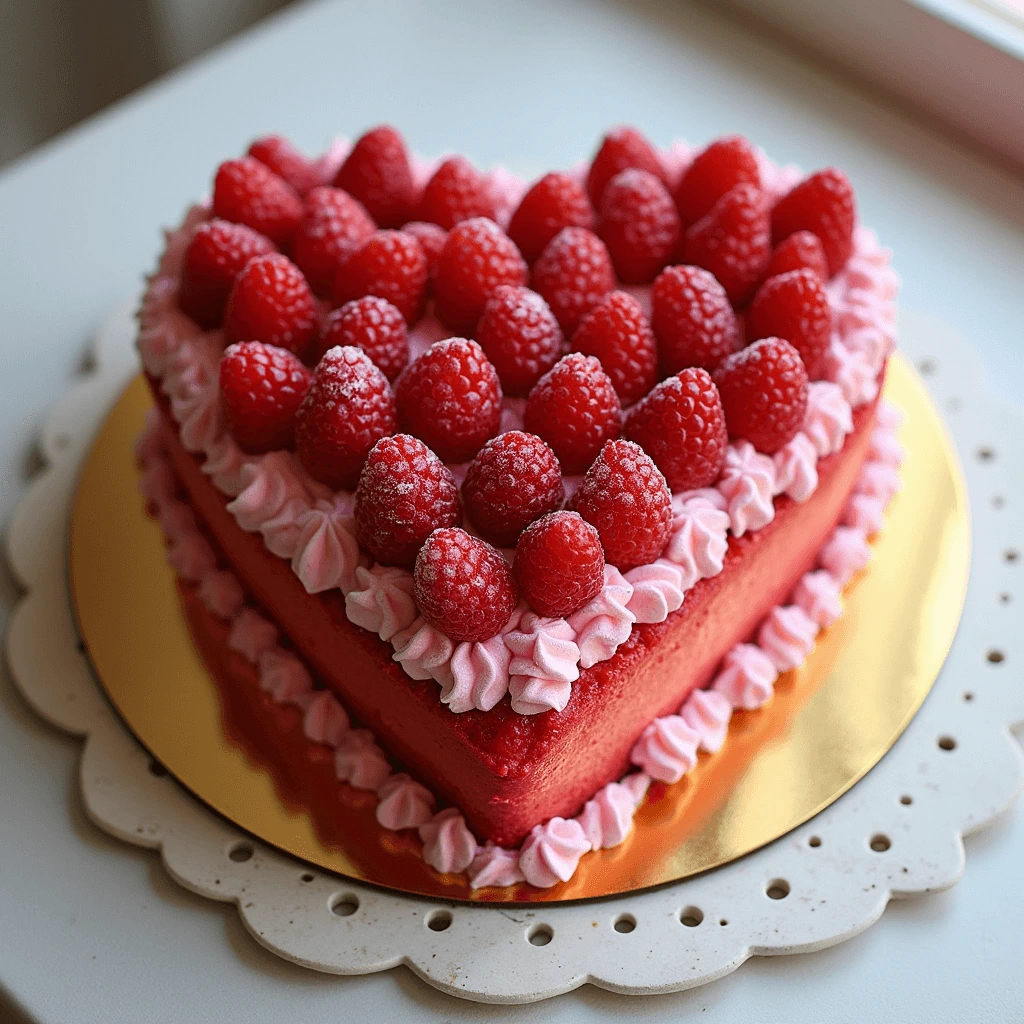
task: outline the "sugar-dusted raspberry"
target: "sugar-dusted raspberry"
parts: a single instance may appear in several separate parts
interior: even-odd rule
[[[354,513],[357,541],[380,564],[412,568],[419,550],[429,535],[436,529],[458,525],[461,519],[457,487],[452,473],[424,443],[405,433],[379,439],[369,453],[363,466],[355,495]]]
[[[410,365],[398,381],[396,395],[400,418],[404,428],[427,443],[444,462],[457,463],[470,460],[499,429],[502,393],[497,373],[476,342],[462,338],[449,338],[435,343]]]
[[[676,250],[680,234],[679,216],[669,192],[659,177],[641,169],[630,168],[619,173],[606,185],[599,210],[598,233],[607,246],[619,279],[628,284],[649,284]]]
[[[436,310],[443,322],[454,331],[472,333],[488,299],[500,285],[526,285],[529,270],[515,245],[494,221],[482,216],[461,221],[450,230],[438,260],[435,283]]]
[[[799,230],[788,236],[775,247],[765,272],[765,279],[790,271],[807,268],[813,271],[824,284],[829,280],[829,267],[821,241],[811,231]]]
[[[550,240],[565,227],[579,227],[593,229],[595,224],[594,210],[586,193],[577,180],[565,173],[553,172],[541,178],[528,190],[511,219],[508,232],[529,264],[534,263]]]
[[[624,291],[613,291],[607,295],[582,319],[571,340],[571,350],[597,357],[612,383],[624,407],[637,401],[651,389],[657,378],[658,353],[654,334],[638,300]]]
[[[314,478],[335,489],[351,489],[356,485],[367,454],[379,439],[394,432],[396,424],[395,400],[386,377],[359,348],[342,347],[329,350],[317,365],[313,383],[298,411],[296,426],[296,447],[301,463]]]
[[[217,219],[199,225],[185,252],[179,295],[179,304],[184,311],[203,327],[212,328],[221,323],[229,294],[236,277],[253,257],[273,253],[276,249],[270,240],[247,226]]]
[[[334,301],[338,304],[367,295],[375,295],[388,300],[401,311],[408,324],[412,324],[420,316],[425,299],[428,273],[426,256],[415,238],[401,231],[381,230],[374,233],[347,257],[337,274],[334,289]]]
[[[626,418],[624,433],[627,438],[639,444],[651,457],[663,474],[672,492],[683,491],[710,486],[718,479],[724,463],[728,439],[725,417],[717,388],[706,370],[699,368],[688,368],[663,381],[632,409]]]
[[[820,379],[825,372],[825,361],[830,342],[832,323],[832,312],[824,286],[814,271],[805,268],[784,273],[767,279],[757,292],[747,314],[745,324],[748,341],[774,336],[784,338],[799,352],[810,381]]]
[[[793,438],[803,422],[806,413],[808,382],[807,374],[799,354],[789,342],[778,338],[765,338],[728,357],[714,374],[714,380],[719,390],[730,437],[746,439],[761,452],[771,455]]]
[[[585,228],[569,227],[560,231],[547,245],[533,267],[531,286],[546,300],[566,334],[572,334],[581,319],[601,298],[615,287],[615,274],[607,246],[592,232]]]
[[[255,340],[287,349],[303,358],[316,335],[318,324],[316,303],[310,287],[298,267],[282,254],[272,253],[251,259],[236,279],[229,296],[224,319],[224,331],[227,342]]]
[[[376,229],[374,223],[360,203],[346,192],[336,188],[319,186],[309,192],[305,200],[305,212],[294,237],[290,251],[292,259],[303,272],[315,292],[319,295],[329,298],[339,269],[350,253],[373,234]]]
[[[513,562],[513,572],[521,594],[535,612],[546,617],[567,617],[598,595],[603,587],[605,558],[598,530],[574,511],[558,511],[546,515],[532,524],[519,538]]]
[[[271,134],[257,139],[249,146],[248,155],[258,160],[289,184],[299,195],[303,195],[321,183],[319,171],[314,162],[305,157],[290,141],[279,135]]]
[[[231,435],[242,450],[252,454],[293,447],[296,413],[313,381],[313,375],[292,352],[256,341],[231,344],[222,355],[219,372],[219,388],[222,409]]]
[[[318,342],[318,357],[335,346],[354,346],[362,349],[392,382],[408,363],[409,353],[407,325],[400,311],[388,301],[377,296],[368,295],[349,302],[327,315]]]
[[[605,137],[589,168],[586,185],[588,194],[595,208],[599,209],[605,188],[612,178],[620,172],[629,168],[635,168],[646,171],[666,182],[666,175],[654,147],[637,129],[629,126],[621,126],[610,131]]]
[[[564,491],[559,463],[552,449],[538,436],[520,431],[508,431],[488,442],[477,454],[469,466],[462,488],[463,499],[468,517],[483,537],[502,547],[514,545],[522,530],[539,517],[560,507],[564,499]]]
[[[428,277],[432,279],[435,275],[438,259],[447,237],[447,231],[435,224],[424,221],[410,221],[402,226],[401,230],[417,239],[427,259]]]
[[[756,156],[750,143],[743,136],[733,135],[715,140],[697,155],[676,186],[675,199],[683,224],[689,225],[704,217],[722,196],[738,185],[745,183],[760,188],[760,175]]]
[[[777,243],[799,230],[807,230],[816,235],[822,243],[831,275],[835,274],[847,263],[852,251],[856,215],[854,191],[846,175],[838,169],[827,168],[811,175],[798,184],[776,204],[772,212],[771,223],[773,240]]]
[[[633,567],[652,562],[660,556],[668,540],[672,521],[671,497],[664,477],[649,455],[636,443],[621,438],[607,442],[585,476],[573,500],[574,509],[597,529],[607,561],[624,572]]]
[[[471,536],[462,529],[452,527],[435,530],[422,546],[416,559],[414,574],[414,598],[425,620],[456,643],[482,641],[498,634],[508,621],[517,603],[517,591],[510,567],[500,553],[485,541]]]
[[[216,172],[213,199],[213,211],[216,216],[225,220],[244,224],[263,234],[278,246],[288,245],[303,215],[302,202],[295,190],[285,181],[253,156],[223,162]]]
[[[404,139],[398,131],[389,125],[380,125],[364,134],[355,144],[335,177],[334,184],[360,201],[381,228],[397,228],[410,218],[416,202],[416,193],[410,161]]]
[[[739,347],[741,340],[737,319],[725,290],[712,273],[699,267],[682,265],[666,268],[655,281],[652,291],[652,307],[651,322],[657,342],[662,373],[672,375],[687,367],[700,366],[710,371],[716,368],[723,359]]]
[[[555,451],[565,475],[583,473],[598,454],[603,444],[620,433],[622,416],[620,401],[612,383],[597,358],[579,353],[569,353],[541,378],[530,393],[524,413],[524,429],[539,436]]]
[[[464,156],[454,156],[442,161],[426,185],[420,200],[417,219],[437,224],[448,231],[457,223],[475,217],[487,217],[493,220],[497,213],[488,177],[474,167]]]
[[[682,247],[685,262],[702,267],[712,272],[724,288],[735,307],[745,302],[762,276],[771,254],[770,210],[764,196],[754,185],[745,184],[737,186],[724,195],[705,216],[687,229]]]

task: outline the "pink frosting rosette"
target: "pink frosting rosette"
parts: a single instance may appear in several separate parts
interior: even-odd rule
[[[772,660],[757,645],[742,643],[732,648],[725,657],[721,667],[712,684],[713,689],[724,696],[734,709],[753,710],[760,707],[772,697],[778,673]]]
[[[419,835],[423,843],[423,857],[439,873],[456,873],[464,871],[470,866],[478,850],[478,844],[466,825],[462,814],[457,808],[449,807],[439,812],[419,827]]]
[[[775,607],[764,621],[758,632],[758,643],[780,673],[794,669],[800,666],[813,648],[819,626],[797,605]]]
[[[631,762],[656,780],[671,783],[676,782],[697,764],[697,754],[701,741],[701,735],[690,726],[680,715],[668,715],[654,720],[645,728],[630,754]]]
[[[484,847],[479,848],[471,863],[468,872],[470,886],[474,889],[493,887],[503,888],[517,884],[526,879],[519,867],[519,851],[503,848],[488,842]]]
[[[419,827],[429,821],[433,814],[435,802],[433,795],[423,786],[404,772],[389,777],[377,791],[379,801],[376,810],[376,819],[381,826],[392,831]]]
[[[554,817],[545,823],[535,826],[521,848],[519,859],[519,866],[527,882],[540,888],[548,888],[560,881],[568,881],[574,873],[580,859],[591,847],[582,827],[577,820]]]
[[[758,530],[774,520],[775,466],[771,458],[759,452],[747,441],[742,440],[728,446],[724,469],[717,488],[726,500],[733,534],[738,537],[747,532]]]
[[[542,617],[526,611],[517,627],[505,635],[505,642],[512,655],[509,666],[510,678],[509,686],[513,710],[520,714],[535,714],[550,710],[560,711],[564,709],[571,694],[571,685],[579,676],[580,650],[576,643],[576,632],[566,620]]]
[[[615,566],[606,564],[604,570],[604,583],[601,591],[596,597],[568,617],[568,624],[576,634],[575,642],[580,652],[579,666],[584,669],[611,658],[619,646],[629,638],[635,618],[628,605],[633,593],[632,586]]]

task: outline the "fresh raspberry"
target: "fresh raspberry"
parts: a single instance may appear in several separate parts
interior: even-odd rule
[[[336,346],[354,346],[363,350],[392,382],[408,363],[409,353],[407,325],[400,311],[385,299],[369,295],[347,303],[327,316],[320,333],[318,355],[322,356],[328,350]]]
[[[488,300],[476,329],[476,339],[495,368],[506,395],[525,397],[540,378],[557,362],[564,350],[564,339],[560,326],[543,298],[528,288],[503,285],[496,289]]]
[[[356,536],[360,545],[379,563],[412,568],[419,550],[429,535],[436,529],[458,525],[461,519],[457,487],[452,473],[423,442],[405,433],[379,439],[369,453],[363,466],[355,494],[354,513]]]
[[[561,230],[548,244],[534,265],[532,275],[532,287],[546,300],[566,334],[572,334],[581,319],[601,298],[615,287],[615,275],[610,256],[604,243],[592,232],[585,228],[569,227]]]
[[[663,475],[648,454],[632,441],[617,439],[607,442],[589,470],[575,495],[573,504],[576,511],[597,529],[607,561],[624,572],[631,568],[652,562],[660,556],[668,540],[672,521],[671,497]]]
[[[824,284],[829,280],[829,267],[821,241],[811,231],[801,230],[793,233],[778,244],[774,250],[764,275],[765,279],[793,270],[806,268],[812,270]]]
[[[398,382],[396,394],[399,413],[404,427],[427,443],[444,462],[459,463],[472,458],[488,440],[496,434],[500,423],[502,394],[497,373],[475,341],[459,338],[450,338],[435,343],[409,366]]]
[[[593,229],[595,222],[594,211],[586,193],[580,184],[567,173],[553,172],[544,176],[528,190],[511,219],[508,232],[529,264],[533,264],[551,239],[563,228],[572,226]]]
[[[723,359],[737,349],[741,342],[739,326],[725,289],[709,271],[695,266],[672,266],[663,271],[655,281],[652,291],[652,325],[657,341],[662,373],[672,375],[689,366],[700,366],[710,371],[716,368]]]
[[[613,385],[597,358],[579,353],[571,353],[563,358],[541,378],[530,393],[524,413],[524,429],[544,439],[555,452],[565,474],[579,474],[586,470],[607,440],[618,436],[621,428],[621,404]]]
[[[223,162],[216,172],[213,199],[213,213],[219,218],[246,225],[263,234],[278,246],[288,245],[303,215],[302,203],[296,191],[284,180],[259,161],[251,157]]]
[[[688,368],[662,382],[631,410],[626,420],[624,433],[627,438],[639,444],[655,462],[673,492],[708,487],[718,479],[724,462],[728,440],[725,417],[717,388],[706,370],[699,368]]]
[[[824,286],[815,272],[807,268],[790,271],[767,279],[756,294],[747,313],[745,326],[748,341],[775,336],[785,338],[799,352],[810,380],[818,380],[824,375],[826,354],[829,348],[832,324],[832,312]]]
[[[463,499],[468,516],[482,536],[498,546],[512,546],[525,528],[539,517],[560,507],[564,499],[561,471],[555,453],[540,437],[520,431],[509,431],[488,442],[477,454],[469,466],[462,488]]]
[[[751,145],[743,136],[735,135],[715,140],[699,153],[680,180],[675,193],[675,199],[683,224],[689,225],[703,218],[722,196],[738,185],[745,183],[760,188],[760,175],[757,160]]]
[[[532,524],[519,538],[512,567],[521,594],[535,612],[546,617],[567,617],[598,595],[603,587],[605,558],[598,531],[576,512],[558,511],[546,515]]]
[[[480,217],[461,221],[450,230],[438,260],[435,284],[436,310],[442,321],[452,329],[469,333],[473,331],[489,297],[500,285],[525,285],[528,277],[528,268],[515,245],[493,220]]]
[[[786,340],[766,337],[728,357],[714,374],[714,381],[718,387],[730,437],[746,439],[761,452],[771,455],[792,439],[803,422],[806,413],[808,377],[798,351]]]
[[[212,328],[221,324],[228,297],[235,279],[251,258],[276,251],[273,243],[264,236],[245,225],[215,219],[199,225],[185,252],[181,283],[179,289],[179,304],[184,311],[204,328]]]
[[[409,157],[403,137],[391,126],[381,125],[365,133],[355,144],[335,177],[334,184],[360,201],[381,228],[398,228],[411,216],[416,200],[416,192]]]
[[[292,352],[256,341],[250,341],[230,345],[222,355],[219,372],[219,385],[221,404],[230,433],[240,448],[247,453],[254,454],[293,447],[296,413],[313,381],[313,375]]]
[[[236,279],[229,296],[224,319],[224,332],[227,342],[255,340],[287,349],[303,357],[315,337],[318,325],[316,303],[308,284],[298,267],[282,254],[272,253],[251,259]]]
[[[665,266],[676,249],[680,234],[680,221],[675,205],[664,184],[658,177],[643,170],[631,168],[619,173],[606,185],[600,208],[598,232],[607,246],[619,279],[628,284],[649,284],[661,268]]]
[[[418,219],[437,224],[447,231],[461,221],[476,217],[495,219],[496,209],[488,178],[462,156],[453,156],[443,161],[425,186],[419,205]]]
[[[375,232],[375,225],[360,203],[347,193],[337,188],[321,186],[310,191],[305,200],[305,213],[296,232],[290,251],[292,259],[303,272],[315,292],[320,296],[329,297],[339,269],[348,255]]]
[[[682,247],[685,262],[702,267],[712,272],[724,288],[734,306],[744,303],[763,274],[771,253],[770,213],[764,196],[755,186],[744,184],[735,187],[723,196],[702,219],[690,226],[686,232]]]
[[[313,383],[298,411],[296,426],[296,447],[302,465],[314,478],[335,489],[352,489],[356,484],[368,452],[379,439],[394,432],[396,424],[395,400],[385,376],[360,349],[352,347],[330,349],[317,365]]]
[[[437,262],[447,237],[447,232],[436,224],[423,221],[410,221],[402,226],[401,230],[417,239],[426,256],[428,269],[428,277],[432,279],[436,273]]]
[[[851,255],[856,217],[854,191],[846,175],[834,168],[827,168],[811,175],[797,185],[774,206],[771,219],[773,241],[777,243],[799,230],[807,230],[816,235],[821,242],[829,265],[830,275],[836,274],[846,263]]]
[[[336,305],[366,295],[375,295],[388,300],[401,311],[408,324],[412,324],[420,315],[425,299],[427,280],[427,261],[423,251],[416,239],[402,231],[382,230],[374,233],[349,255],[339,270],[335,281],[334,298]]]
[[[301,196],[321,183],[320,174],[314,162],[309,160],[287,139],[279,135],[271,134],[255,140],[249,148],[248,155],[259,161],[290,185]]]
[[[666,175],[656,152],[652,145],[636,128],[623,126],[614,129],[606,135],[589,168],[586,184],[588,194],[595,208],[599,209],[605,188],[612,178],[622,171],[631,168],[647,171],[667,183]]]
[[[498,634],[508,621],[517,603],[517,593],[510,566],[498,551],[481,539],[473,537],[461,529],[454,527],[435,530],[422,546],[416,559],[414,574],[414,598],[425,620],[456,643],[486,640]]]
[[[643,397],[653,386],[657,378],[658,357],[655,336],[638,300],[624,291],[613,291],[607,295],[582,319],[571,340],[571,349],[598,358],[612,383],[623,406],[628,406]]]

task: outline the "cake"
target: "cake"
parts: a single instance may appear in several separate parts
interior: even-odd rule
[[[866,565],[887,504],[899,486],[898,414],[879,399],[894,332],[895,276],[873,233],[858,223],[851,184],[833,167],[808,175],[775,164],[740,136],[658,151],[634,128],[610,131],[589,163],[526,184],[502,169],[484,175],[461,156],[428,163],[411,157],[396,130],[384,125],[311,161],[274,135],[217,168],[212,198],[193,207],[168,241],[141,305],[139,347],[155,407],[138,447],[143,494],[166,535],[169,561],[184,586],[227,628],[224,645],[253,666],[264,694],[300,709],[307,741],[332,747],[339,783],[375,793],[380,829],[418,831],[425,860],[440,873],[466,873],[473,888],[566,882],[588,851],[621,843],[652,781],[671,785],[725,742],[733,713],[755,713],[841,611],[843,587]]]

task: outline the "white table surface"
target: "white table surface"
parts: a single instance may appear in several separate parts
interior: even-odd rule
[[[897,253],[905,305],[930,311],[966,333],[981,351],[996,391],[1024,405],[1021,322],[1024,307],[1024,184],[1010,174],[733,22],[679,2],[626,5],[568,0],[487,3],[336,0],[300,6],[42,148],[0,175],[0,517],[6,520],[33,466],[32,443],[41,417],[77,372],[91,332],[108,309],[136,288],[160,248],[159,225],[174,222],[188,202],[206,189],[214,165],[266,130],[282,130],[311,150],[384,119],[399,125],[418,152],[463,151],[484,165],[503,159],[526,174],[571,163],[590,150],[604,126],[634,121],[659,142],[741,131],[760,142],[775,158],[811,167],[835,162],[851,174],[865,219]],[[247,938],[232,908],[194,897],[168,880],[155,857],[105,837],[84,818],[76,787],[77,744],[36,721],[4,678],[0,684],[0,991],[0,1019],[17,1019],[14,1003],[38,1021],[333,1021],[350,1019],[536,1021],[673,1020],[692,1015],[703,1021],[1024,1021],[1024,812],[1017,805],[992,828],[968,840],[967,874],[949,893],[892,904],[878,924],[847,944],[814,954],[751,961],[732,976],[687,994],[629,999],[587,988],[533,1008],[482,1007],[439,995],[403,969],[364,978],[323,977],[278,960]],[[5,573],[0,590],[8,610],[16,590]]]

